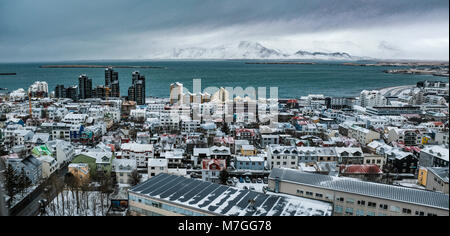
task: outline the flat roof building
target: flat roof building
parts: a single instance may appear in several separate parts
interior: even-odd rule
[[[269,189],[277,193],[281,193],[290,194],[296,196],[303,196],[312,199],[327,201],[334,204],[334,215],[379,216],[433,216],[437,215],[444,216],[449,216],[449,195],[441,193],[427,191],[403,187],[362,181],[350,178],[342,178],[301,172],[297,170],[274,168],[269,177]]]
[[[330,216],[332,211],[331,204],[325,202],[298,197],[276,194],[265,194],[204,181],[166,174],[160,174],[129,190],[129,210],[132,215],[159,216],[237,216]]]

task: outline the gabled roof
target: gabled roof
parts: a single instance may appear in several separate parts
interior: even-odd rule
[[[382,174],[382,170],[376,165],[350,165],[346,166],[343,166],[342,169],[342,173],[345,174]]]

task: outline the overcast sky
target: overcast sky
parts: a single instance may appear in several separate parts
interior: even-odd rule
[[[0,0],[0,62],[54,60],[104,59],[147,59],[157,54],[177,48],[194,47],[211,47],[243,41],[252,41],[289,53],[301,50],[333,52],[346,52],[353,55],[380,58],[407,59],[449,60],[449,0],[443,0],[263,0],[92,0]]]

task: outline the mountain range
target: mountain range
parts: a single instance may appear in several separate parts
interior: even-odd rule
[[[208,48],[194,47],[178,49],[174,49],[170,52],[161,54],[154,57],[156,59],[271,59],[275,60],[284,59],[290,60],[294,59],[325,60],[341,60],[350,61],[366,59],[366,58],[354,56],[344,52],[335,52],[331,53],[325,52],[312,52],[300,50],[293,54],[288,54],[276,49],[268,48],[256,42],[243,41],[233,44],[223,45],[218,47]]]

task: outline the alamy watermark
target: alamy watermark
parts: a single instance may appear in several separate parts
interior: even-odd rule
[[[170,114],[171,118],[176,118],[175,116],[192,112],[191,116],[193,120],[206,121],[212,121],[219,118],[226,122],[240,122],[253,123],[257,122],[264,123],[276,123],[278,120],[278,87],[270,87],[268,90],[267,87],[249,87],[245,88],[239,87],[208,87],[202,90],[202,83],[201,79],[193,79],[193,87],[192,92],[178,83],[172,85],[170,93],[170,101],[173,106]]]

